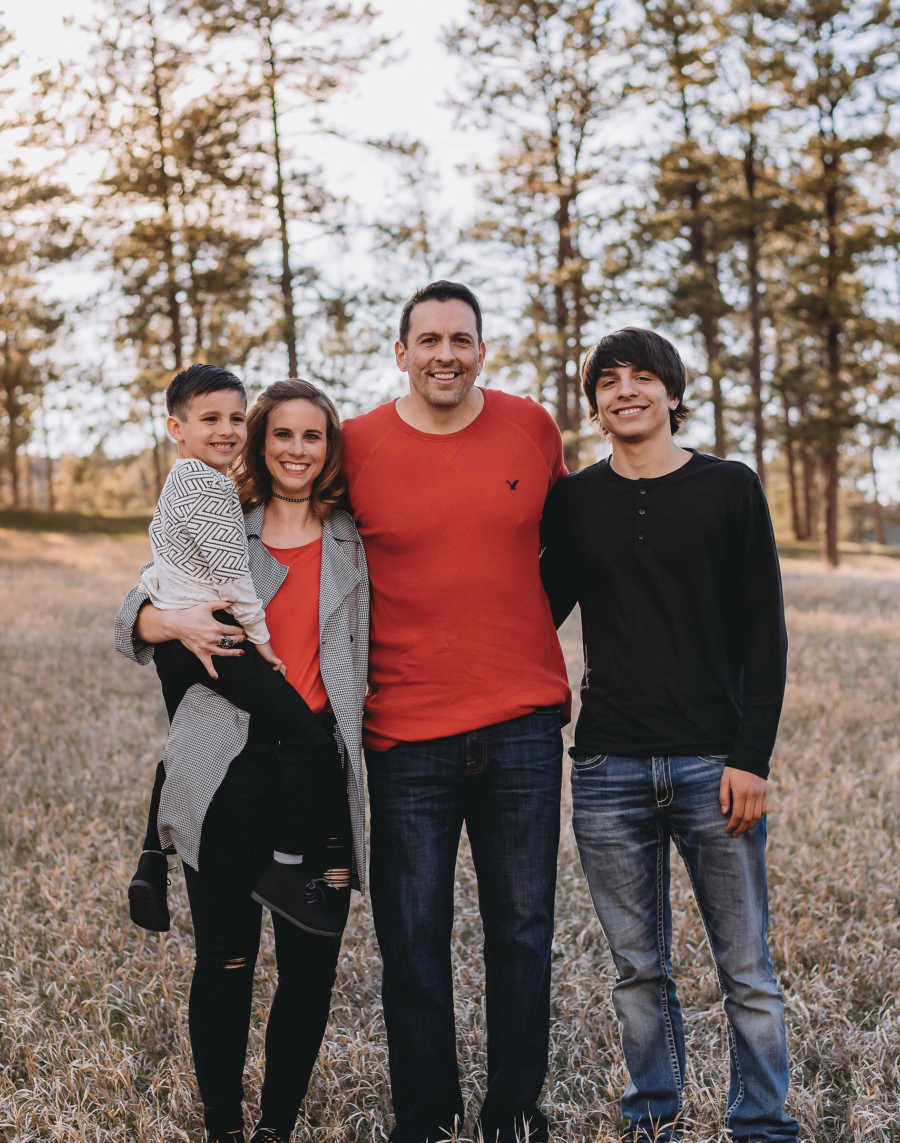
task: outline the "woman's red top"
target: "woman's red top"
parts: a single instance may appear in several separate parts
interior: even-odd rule
[[[321,538],[296,548],[277,548],[265,545],[272,556],[289,569],[286,579],[266,608],[266,622],[270,632],[273,650],[286,665],[286,679],[306,702],[312,712],[318,713],[328,705],[328,698],[320,672],[319,643],[319,590],[321,570],[322,542]]]

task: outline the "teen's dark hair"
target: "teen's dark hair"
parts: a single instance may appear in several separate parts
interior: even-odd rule
[[[247,396],[243,383],[233,374],[223,369],[208,364],[194,364],[176,375],[166,389],[166,405],[168,414],[183,421],[187,415],[189,402],[195,397],[226,389],[234,390],[242,395],[246,406]]]
[[[419,304],[431,300],[441,301],[459,300],[469,305],[475,315],[478,344],[482,343],[482,312],[476,295],[465,285],[445,280],[439,280],[419,289],[405,304],[401,312],[399,327],[399,340],[406,347],[412,310]]]
[[[265,462],[264,452],[268,421],[271,411],[284,402],[300,399],[308,401],[323,411],[326,421],[326,455],[323,467],[313,484],[309,504],[313,514],[323,521],[336,508],[349,507],[342,464],[343,450],[339,416],[330,399],[311,382],[295,378],[275,382],[263,391],[250,409],[247,419],[247,440],[236,467],[235,482],[242,505],[246,508],[268,503],[272,497],[272,479]]]
[[[677,408],[670,410],[670,426],[673,434],[677,432],[681,424],[689,415],[690,411],[683,401],[686,379],[686,372],[682,359],[673,345],[665,338],[651,331],[633,327],[626,327],[605,336],[587,351],[581,366],[582,387],[589,405],[591,421],[598,420],[596,389],[602,371],[620,366],[628,365],[635,369],[651,371],[661,380],[669,397],[678,400]]]

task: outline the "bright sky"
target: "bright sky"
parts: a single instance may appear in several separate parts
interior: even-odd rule
[[[451,165],[470,156],[473,142],[452,131],[452,114],[441,105],[452,78],[446,51],[439,42],[441,27],[465,16],[466,0],[441,0],[440,5],[421,0],[374,0],[373,7],[382,13],[377,27],[380,32],[398,36],[396,53],[404,57],[382,69],[370,69],[357,83],[351,96],[331,106],[346,106],[356,130],[374,135],[401,132],[427,141],[438,135],[442,157]],[[86,22],[98,6],[95,0],[49,0],[0,0],[0,18],[13,33],[27,70],[35,70],[40,63],[48,63],[60,58],[77,58],[79,51],[86,50],[87,38],[75,28],[64,26],[66,18]]]

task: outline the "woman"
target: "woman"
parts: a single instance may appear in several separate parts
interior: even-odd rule
[[[368,585],[363,547],[345,505],[339,421],[332,403],[314,386],[298,379],[270,385],[249,412],[247,440],[237,480],[245,515],[251,571],[275,648],[291,674],[305,677],[313,695],[318,681],[331,708],[346,769],[352,836],[354,886],[364,883],[364,793],[361,758],[361,719],[366,680],[368,634]],[[248,1034],[253,972],[260,938],[261,908],[250,896],[271,855],[271,828],[277,796],[277,768],[271,765],[271,744],[255,738],[249,716],[203,685],[190,686],[173,719],[166,754],[167,776],[158,813],[162,844],[173,843],[183,860],[195,935],[196,957],[189,1002],[190,1036],[209,1143],[243,1141],[241,1081]],[[260,1117],[250,1143],[289,1139],[325,1029],[339,943],[308,934],[273,913],[278,980],[266,1031],[266,1063]],[[146,594],[134,588],[116,619],[117,647],[136,661],[149,662],[152,644],[178,638],[198,656],[240,654],[220,644],[240,632],[211,618],[215,604],[201,604],[181,612],[162,612],[146,605]],[[318,592],[296,592],[319,564]]]

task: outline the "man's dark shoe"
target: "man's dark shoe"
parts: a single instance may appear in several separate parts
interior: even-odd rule
[[[449,1121],[450,1126],[407,1122],[402,1126],[396,1124],[390,1135],[388,1143],[451,1143],[458,1138],[462,1128],[462,1120],[460,1115],[453,1115]]]
[[[170,930],[170,916],[167,903],[168,867],[166,854],[156,851],[144,851],[141,855],[138,865],[129,885],[128,893],[130,916],[135,924],[150,931],[164,932]]]
[[[542,1112],[536,1107],[529,1107],[513,1116],[499,1121],[485,1121],[479,1117],[479,1127],[485,1143],[548,1143],[549,1137],[548,1121]]]
[[[211,1130],[207,1128],[206,1135],[206,1143],[245,1143],[245,1137],[242,1129],[234,1131],[229,1131]]]
[[[349,914],[350,888],[331,888],[321,875],[313,875],[302,865],[290,865],[273,861],[262,875],[251,895],[253,899],[307,932],[324,937],[338,938],[343,931]]]
[[[463,1126],[461,1114],[454,1113],[443,1120],[450,1125],[445,1126],[430,1122],[411,1122],[407,1121],[402,1125],[395,1125],[389,1137],[389,1143],[447,1143],[451,1143],[458,1138]]]

